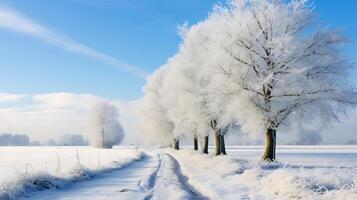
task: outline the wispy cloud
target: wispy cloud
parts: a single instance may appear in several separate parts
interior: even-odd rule
[[[90,47],[80,43],[68,37],[55,32],[46,27],[23,15],[13,9],[6,7],[0,6],[0,28],[6,29],[10,31],[17,32],[23,34],[25,34],[43,41],[49,44],[60,48],[66,51],[78,54],[102,61],[111,65],[119,68],[132,74],[136,76],[142,77],[146,77],[148,73],[144,70],[136,66],[127,63],[123,61],[96,50]]]

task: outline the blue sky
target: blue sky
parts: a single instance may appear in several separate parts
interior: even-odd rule
[[[216,0],[74,0],[50,1],[46,0],[1,0],[0,7],[16,13],[20,16],[55,33],[73,44],[80,45],[82,50],[68,51],[64,50],[67,44],[57,44],[51,46],[51,42],[44,42],[42,35],[38,38],[0,27],[0,93],[29,93],[33,94],[55,92],[87,93],[108,98],[127,100],[135,100],[142,95],[141,89],[145,83],[145,79],[136,73],[131,73],[121,68],[121,63],[135,69],[140,68],[148,73],[152,72],[162,64],[177,51],[180,40],[177,34],[177,25],[185,22],[194,23],[205,18]],[[353,41],[346,47],[346,53],[355,63],[357,51],[357,26],[355,21],[357,17],[357,1],[315,0],[316,11],[322,21],[328,23],[334,28],[340,28],[344,34]],[[353,71],[353,79],[357,84],[357,73]],[[83,54],[83,46],[86,51]]]

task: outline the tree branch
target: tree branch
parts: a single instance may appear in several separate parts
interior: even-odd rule
[[[269,96],[272,98],[285,97],[300,97],[306,95],[313,95],[326,92],[333,92],[336,90],[332,89],[323,89],[319,90],[310,92],[307,92],[303,91],[299,93],[289,93],[285,94],[273,95]]]

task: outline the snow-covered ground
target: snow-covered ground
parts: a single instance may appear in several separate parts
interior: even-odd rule
[[[98,149],[87,147],[0,147],[0,199],[11,199],[17,196],[29,196],[28,192],[38,191],[55,188],[59,189],[77,182],[90,179],[96,175],[105,172],[121,168],[136,160],[140,160],[143,156],[142,152],[132,148],[104,149]]]
[[[171,154],[175,156],[182,165],[183,171],[190,179],[191,184],[212,199],[334,199],[348,199],[352,200],[357,198],[357,146],[278,146],[277,155],[279,163],[270,164],[258,161],[263,151],[262,147],[252,146],[232,146],[227,148],[229,156],[217,157],[210,155],[206,156],[188,151],[170,151]]]
[[[278,163],[271,164],[259,162],[263,147],[255,146],[228,146],[228,156],[205,155],[192,151],[189,146],[183,150],[176,151],[169,149],[142,149],[138,150],[125,148],[109,150],[102,150],[87,148],[79,148],[78,153],[76,148],[1,148],[1,165],[11,165],[16,166],[23,163],[32,163],[33,167],[28,167],[26,175],[24,167],[19,169],[22,179],[9,178],[14,169],[1,170],[1,193],[23,194],[20,198],[43,199],[199,199],[349,199],[357,199],[357,146],[278,146],[277,153]],[[49,189],[38,187],[46,185],[44,179],[38,176],[39,170],[43,170],[57,178],[57,181],[69,180],[70,184],[59,184]],[[18,191],[20,185],[24,186],[24,177],[35,177],[42,181],[39,185],[34,184],[36,179],[32,179],[32,187],[22,188],[22,193]],[[62,173],[57,173],[58,163],[57,153],[62,159]],[[34,170],[37,163],[38,170]],[[79,162],[81,167],[77,170]],[[91,176],[86,178],[83,174]],[[34,190],[28,193],[30,189]],[[18,187],[10,187],[14,185]]]

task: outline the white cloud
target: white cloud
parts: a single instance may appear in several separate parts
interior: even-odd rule
[[[0,102],[15,102],[20,100],[26,97],[28,95],[22,94],[12,94],[4,93],[0,93]]]
[[[96,102],[104,99],[102,99],[102,98],[87,94],[83,94],[63,93],[48,93],[46,94],[41,94],[33,95],[32,100],[34,101],[33,102],[46,108],[62,108],[83,109],[87,109]]]
[[[46,94],[27,95],[28,100],[26,103],[19,105],[9,105],[0,107],[0,132],[21,133],[28,134],[33,139],[43,141],[59,138],[60,136],[68,134],[81,134],[86,137],[88,118],[88,114],[93,105],[98,101],[106,100],[97,96],[86,94],[60,93],[48,93]],[[120,121],[122,124],[126,133],[124,144],[130,144],[134,143],[139,144],[143,143],[136,125],[137,117],[137,102],[126,102],[118,100],[108,100],[119,107]],[[19,96],[15,94],[7,94],[7,96]]]
[[[66,51],[78,54],[102,61],[116,67],[140,77],[147,77],[147,72],[140,68],[98,51],[92,48],[82,44],[70,38],[52,31],[48,28],[36,22],[14,10],[10,8],[0,6],[0,27],[5,29],[11,31],[28,35],[41,40],[49,44],[60,48]]]

